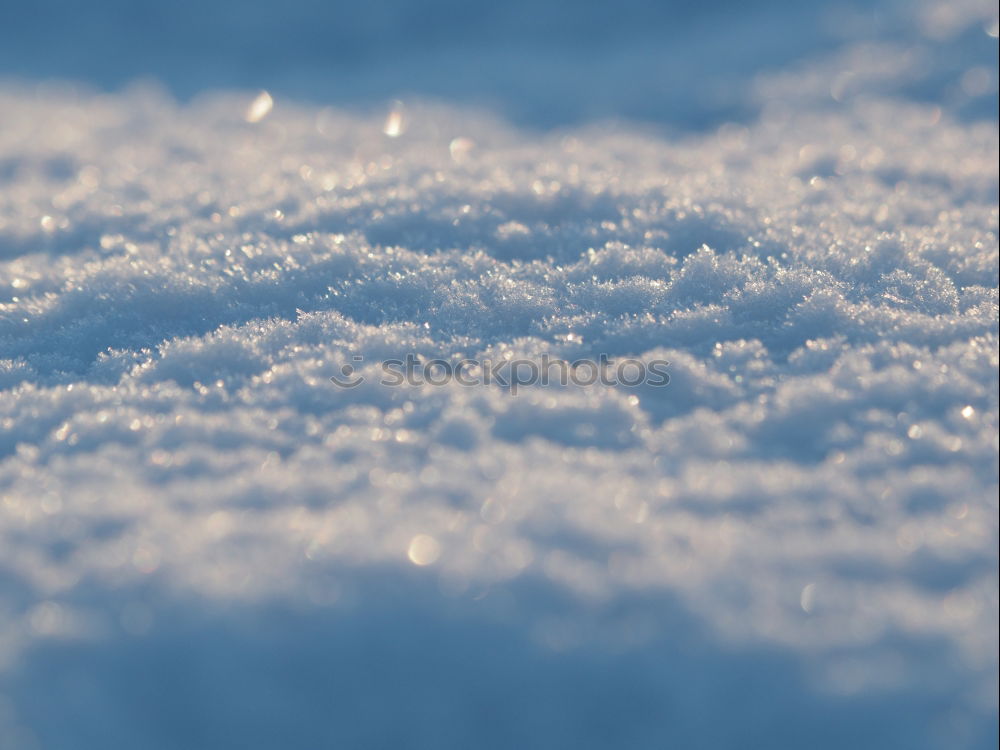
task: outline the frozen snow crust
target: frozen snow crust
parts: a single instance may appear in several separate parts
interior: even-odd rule
[[[826,107],[767,106],[749,122],[678,137],[624,125],[530,132],[468,108],[407,101],[398,119],[282,100],[256,124],[245,119],[253,93],[211,94],[184,105],[150,87],[109,95],[9,83],[0,89],[0,677],[0,748],[356,747],[483,748],[841,747],[980,748],[995,746],[997,705],[997,127],[958,108],[873,94]],[[362,354],[362,375],[411,352],[426,358],[611,356],[670,361],[667,388],[528,387],[513,396],[498,387],[335,387],[328,378]]]

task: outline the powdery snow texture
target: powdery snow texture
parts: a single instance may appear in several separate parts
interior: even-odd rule
[[[775,107],[748,123],[681,138],[632,129],[581,126],[549,134],[524,131],[465,108],[407,102],[387,137],[385,116],[276,100],[273,111],[246,119],[252,95],[216,94],[182,105],[150,88],[104,96],[9,84],[0,90],[0,746],[13,748],[338,747],[990,747],[997,734],[997,136],[995,123],[900,99],[859,98],[832,110]],[[378,362],[410,352],[429,358],[626,356],[670,361],[669,387],[524,387],[515,397],[498,387],[379,387]],[[357,354],[368,382],[347,391],[328,381]]]

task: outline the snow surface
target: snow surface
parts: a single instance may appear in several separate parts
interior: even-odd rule
[[[247,4],[249,38],[225,34],[215,54],[208,41],[232,4],[213,4],[185,52],[110,36],[113,51],[159,81],[118,88],[125,74],[92,49],[96,27],[60,23],[45,39],[66,49],[62,70],[31,44],[46,26],[21,8],[0,57],[8,76],[0,96],[0,748],[608,748],[729,747],[989,748],[997,745],[998,233],[996,14],[990,3],[679,5],[624,3],[618,15],[556,1],[516,52],[504,48],[529,5],[493,17],[475,5],[440,45],[403,44],[407,27],[380,2],[341,18],[340,39],[368,36],[372,58],[262,46],[264,9]],[[670,361],[669,387],[448,387],[386,388],[376,384],[379,361],[413,352],[427,358],[628,356]],[[291,3],[274,34],[298,34],[321,4]],[[328,381],[358,354],[369,382],[347,391]],[[110,2],[96,5],[96,22],[140,23]],[[483,44],[481,69],[467,63],[487,19],[501,40]],[[254,93],[244,75],[271,90],[273,111]],[[354,81],[324,89],[328,73],[349,70]],[[426,1],[427,13],[458,13],[462,5]],[[623,18],[602,45],[590,45],[605,23]],[[685,64],[704,39],[704,66]],[[658,46],[652,23],[674,42]]]

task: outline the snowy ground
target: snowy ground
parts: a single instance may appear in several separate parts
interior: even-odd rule
[[[427,0],[420,5],[287,3],[287,8],[217,2],[201,12],[108,2],[93,7],[47,2],[15,9],[0,42],[0,405],[0,747],[27,750],[147,748],[988,748],[997,745],[998,231],[996,12],[989,2],[763,3],[513,3],[500,8]],[[668,387],[619,387],[380,387],[378,362],[410,353],[430,358],[630,357],[670,361]],[[358,355],[366,382],[350,390],[329,381]]]

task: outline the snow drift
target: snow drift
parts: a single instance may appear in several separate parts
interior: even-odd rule
[[[415,96],[383,107],[311,97],[226,90],[183,100],[150,83],[115,92],[13,79],[0,89],[0,746],[17,748],[336,747],[995,747],[997,706],[997,143],[994,64],[996,25],[985,5],[953,4],[949,27],[926,5],[910,25],[871,39],[843,38],[752,79],[736,107],[691,107],[688,120],[598,96],[619,122],[589,122],[576,109],[547,130],[529,68],[510,74],[527,86],[521,112],[487,110]],[[336,387],[329,378],[361,354],[361,375],[410,352],[426,359],[627,357],[670,361],[669,387],[435,387]],[[469,53],[461,48],[413,63],[425,73]],[[779,2],[750,17],[762,30],[787,11]],[[717,58],[721,76],[740,71],[739,56]],[[534,68],[557,78],[558,67],[538,57]],[[624,43],[599,59],[625,62]],[[882,17],[910,16],[887,2]]]

